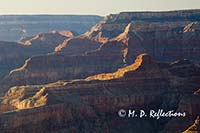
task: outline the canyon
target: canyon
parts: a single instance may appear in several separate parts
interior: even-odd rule
[[[107,16],[89,30],[83,34],[79,35],[71,31],[52,31],[25,38],[14,44],[9,47],[2,46],[4,53],[0,56],[2,64],[2,72],[7,71],[1,75],[0,91],[1,97],[0,112],[0,130],[3,132],[88,132],[125,132],[157,132],[165,132],[169,133],[194,131],[199,132],[200,93],[200,61],[198,57],[200,56],[200,10],[184,10],[180,11],[158,12],[124,12],[117,14],[112,14]],[[136,118],[120,118],[117,112],[121,109],[131,109],[129,108],[149,110],[152,109],[156,110],[161,109],[178,111],[186,113],[186,117],[180,118],[164,118],[159,120],[147,118],[142,119]],[[13,54],[7,54],[10,49],[16,51],[19,49],[17,56]],[[8,68],[9,64],[14,64]]]

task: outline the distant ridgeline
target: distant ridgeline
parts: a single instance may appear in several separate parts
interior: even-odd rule
[[[40,32],[47,32],[51,30],[69,30],[74,31],[80,34],[81,34],[87,31],[92,26],[102,19],[103,18],[99,16],[85,15],[4,15],[0,16],[0,41],[14,41],[16,42],[25,37],[32,36]]]

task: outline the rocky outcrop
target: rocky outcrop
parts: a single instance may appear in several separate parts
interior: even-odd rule
[[[20,88],[16,87],[12,87],[14,88],[10,89],[5,98],[8,97],[12,99],[17,98],[19,99],[11,100],[6,101],[8,100],[2,101],[6,103],[9,102],[10,102],[11,106],[12,106],[18,109],[23,109],[37,107],[41,106],[46,105],[47,98],[48,94],[46,93],[45,92],[45,88],[43,88],[37,91],[35,88],[27,87],[18,87]],[[28,88],[28,90],[27,91],[23,91],[26,89]],[[32,95],[33,94],[35,95]]]
[[[124,77],[124,76],[126,73],[127,72],[136,70],[141,69],[145,69],[145,68],[149,69],[154,68],[154,69],[159,68],[156,65],[156,63],[153,63],[153,61],[149,55],[145,54],[142,54],[138,56],[133,64],[119,69],[115,72],[113,73],[101,74],[93,76],[87,78],[86,80],[108,80],[120,78]]]
[[[19,42],[21,45],[30,46],[34,47],[35,45],[40,47],[40,49],[45,48],[43,49],[47,49],[51,52],[53,52],[56,46],[63,42],[63,41],[67,39],[72,38],[74,37],[74,33],[73,33],[70,31],[51,31],[47,33],[40,33],[32,37],[25,38],[19,41]]]
[[[25,38],[19,41],[20,44],[29,46],[30,45],[54,45],[54,47],[58,45],[58,44],[63,42],[64,40],[68,38],[72,38],[74,37],[74,33],[73,33],[70,31],[51,31],[47,33],[40,33],[32,37]]]
[[[192,125],[185,131],[182,133],[196,133],[200,132],[200,117],[198,116],[195,121],[193,125]]]

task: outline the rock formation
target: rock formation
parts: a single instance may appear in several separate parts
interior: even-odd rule
[[[148,70],[152,68],[153,67],[155,68],[153,69],[159,68],[154,64],[153,63],[153,62],[150,56],[146,54],[142,54],[138,56],[133,64],[125,67],[123,68],[118,69],[116,72],[112,73],[101,74],[93,76],[87,78],[86,80],[108,80],[120,78],[125,77],[123,76],[127,73],[126,72],[137,70],[139,69],[143,69],[147,68]]]
[[[74,33],[73,33],[70,31],[51,31],[47,33],[40,33],[32,37],[25,38],[19,41],[20,44],[28,46],[33,45],[41,45],[42,48],[43,46],[44,45],[48,45],[46,46],[52,49],[51,51],[53,51],[53,50],[58,44],[62,43],[65,39],[72,38],[74,37]]]
[[[66,38],[63,42],[58,45],[52,44],[55,49],[53,53],[45,54],[32,57],[26,60],[22,66],[11,71],[1,84],[1,94],[5,94],[0,105],[2,114],[0,114],[0,131],[33,132],[82,132],[86,131],[97,132],[101,131],[106,132],[121,132],[125,129],[130,132],[183,132],[190,126],[192,121],[199,115],[200,107],[199,101],[200,75],[199,59],[200,51],[200,18],[200,10],[188,10],[186,11],[156,12],[126,12],[114,15],[109,15],[83,35],[71,38]],[[158,120],[146,119],[122,119],[118,117],[117,112],[120,109],[134,108],[135,109],[142,109],[146,110],[153,109],[157,110],[161,108],[168,110],[186,112],[186,117],[182,118],[170,118]],[[125,123],[120,126],[115,127],[120,123]],[[144,128],[139,128],[142,124]]]
[[[105,127],[109,130],[114,130],[114,128],[107,123],[103,126],[102,124],[105,116],[110,114],[111,119],[111,123],[118,121],[116,117],[118,117],[116,111],[121,108],[127,108],[133,106],[137,108],[150,109],[148,108],[159,106],[162,98],[161,95],[164,94],[164,88],[168,88],[168,78],[165,73],[165,71],[160,70],[148,54],[139,55],[135,63],[119,70],[123,75],[114,79],[106,79],[103,81],[98,81],[95,79],[87,79],[67,81],[59,81],[55,83],[43,85],[32,85],[12,87],[6,94],[3,99],[2,104],[13,106],[21,111],[15,111],[6,113],[6,115],[0,115],[1,119],[1,131],[30,131],[34,132],[51,131],[69,131],[73,128],[78,131],[85,129],[90,130],[90,128],[97,130],[98,128],[106,130]],[[100,125],[93,125],[93,120],[98,119]],[[92,127],[85,125],[83,129],[81,125],[86,122]],[[140,131],[143,129],[138,129],[135,127],[129,131],[136,130]],[[147,121],[140,121],[143,123],[152,125]],[[31,116],[40,117],[36,120]],[[28,128],[29,123],[30,124],[35,126]],[[152,130],[149,126],[146,130]],[[133,67],[138,69],[127,69]],[[159,84],[154,82],[159,80]],[[14,120],[19,117],[21,119]],[[81,122],[78,126],[77,122]],[[145,65],[151,66],[149,68]],[[44,122],[45,124],[39,125]],[[73,113],[77,112],[76,115]],[[68,124],[71,123],[71,126]]]

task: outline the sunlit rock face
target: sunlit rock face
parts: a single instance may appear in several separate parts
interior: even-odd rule
[[[2,105],[12,107],[11,112],[0,115],[2,124],[1,131],[27,131],[34,132],[57,131],[67,131],[65,132],[75,131],[79,132],[83,130],[108,131],[110,132],[114,130],[118,132],[124,130],[125,126],[130,132],[136,131],[141,132],[155,131],[156,132],[164,130],[165,132],[184,131],[191,123],[187,121],[192,121],[192,117],[187,117],[185,125],[185,118],[179,120],[174,122],[170,119],[163,124],[163,120],[129,119],[119,118],[117,111],[120,109],[127,109],[131,108],[148,110],[149,109],[157,109],[161,108],[168,109],[172,109],[182,111],[188,111],[192,110],[193,113],[188,114],[188,116],[196,116],[198,112],[199,108],[189,108],[190,106],[185,107],[185,101],[189,101],[185,98],[190,94],[193,95],[194,89],[186,81],[187,77],[182,77],[173,70],[177,65],[181,68],[185,67],[186,64],[192,64],[190,61],[184,62],[178,61],[165,65],[164,67],[157,63],[155,61],[149,54],[144,53],[137,56],[136,60],[131,64],[121,68],[112,73],[97,74],[83,79],[68,81],[59,81],[52,83],[41,85],[36,85],[16,86],[9,89],[2,100]],[[134,126],[137,122],[138,125],[144,125],[145,129]],[[123,122],[119,128],[116,128],[115,124]],[[20,111],[15,111],[15,109],[20,109]],[[131,123],[132,127],[127,125]],[[196,101],[192,100],[192,104]],[[6,108],[4,108],[4,112],[6,112]],[[183,123],[176,123],[180,121]],[[30,127],[29,125],[35,125]]]
[[[198,116],[195,121],[193,125],[192,125],[185,131],[182,133],[196,133],[200,132],[200,117]]]
[[[102,74],[97,75],[93,76],[87,78],[86,80],[108,80],[120,78],[124,77],[124,76],[126,73],[127,72],[136,70],[141,69],[148,68],[148,69],[152,68],[152,65],[155,69],[157,68],[150,56],[146,54],[142,54],[138,56],[133,64],[119,69],[115,72],[114,73]]]

